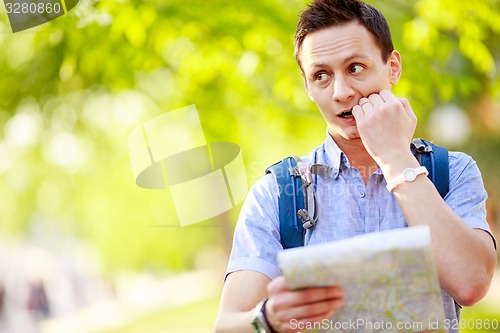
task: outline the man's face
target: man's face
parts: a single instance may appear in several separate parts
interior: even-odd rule
[[[382,59],[381,52],[372,35],[366,28],[356,22],[340,26],[332,27],[317,31],[308,35],[304,40],[300,56],[304,78],[304,83],[308,94],[317,105],[326,121],[328,130],[331,136],[339,143],[343,140],[359,139],[359,135],[354,118],[350,112],[353,106],[357,105],[360,98],[365,97],[373,93],[377,93],[383,89],[388,89],[398,81],[401,71],[401,63],[399,54],[394,50],[386,63]]]

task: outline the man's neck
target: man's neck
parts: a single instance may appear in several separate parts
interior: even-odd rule
[[[347,157],[351,166],[356,168],[360,173],[366,185],[368,179],[370,175],[374,173],[379,167],[375,161],[367,151],[362,143],[361,139],[348,140],[342,139],[333,139],[339,147],[344,153]]]

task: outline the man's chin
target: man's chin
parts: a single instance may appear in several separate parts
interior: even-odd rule
[[[360,140],[361,138],[359,134],[356,129],[356,131],[349,131],[345,133],[345,139],[350,141],[355,140]]]
[[[343,142],[341,141],[354,143],[359,140],[361,143],[361,139],[359,134],[356,130],[356,132],[354,132],[333,133],[333,135],[330,131],[330,136],[338,143]]]

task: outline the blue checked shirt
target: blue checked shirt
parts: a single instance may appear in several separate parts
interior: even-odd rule
[[[307,230],[305,237],[305,246],[339,240],[367,233],[407,227],[403,213],[394,197],[386,188],[386,182],[380,168],[371,174],[366,185],[357,169],[351,166],[346,156],[327,133],[326,141],[301,160],[307,163],[317,163],[333,166],[334,170],[330,178],[315,177],[318,220],[316,227]],[[268,174],[257,182],[252,187],[242,207],[235,231],[233,246],[226,273],[242,270],[253,270],[266,275],[272,279],[280,275],[276,254],[283,249],[280,242],[277,185],[273,175]],[[485,205],[487,196],[479,170],[474,160],[464,153],[449,152],[450,189],[445,198],[446,203],[471,227],[491,232],[486,220],[486,212]],[[459,320],[460,308],[446,292],[442,290],[446,316],[450,321]],[[448,332],[459,332],[453,329]]]

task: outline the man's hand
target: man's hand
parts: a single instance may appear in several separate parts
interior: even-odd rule
[[[410,154],[409,146],[414,134],[417,122],[417,119],[409,103],[406,99],[398,98],[388,90],[382,90],[379,94],[374,93],[365,98],[361,98],[358,105],[353,108],[352,112],[356,120],[357,127],[362,141],[367,151],[382,169],[389,163],[393,163],[399,159],[403,158],[407,158]]]
[[[269,283],[267,289],[269,299],[266,305],[266,315],[268,322],[274,330],[280,333],[287,333],[298,332],[308,323],[320,322],[325,319],[330,317],[345,304],[344,299],[344,292],[342,288],[337,286],[310,288],[297,290],[290,290],[287,285],[284,277],[280,276]]]

